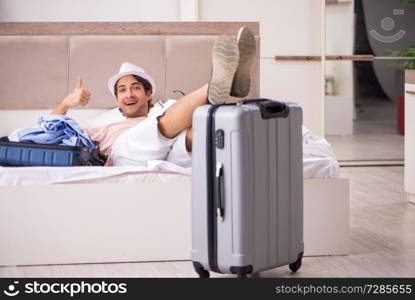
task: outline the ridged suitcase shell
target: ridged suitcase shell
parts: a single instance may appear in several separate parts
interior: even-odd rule
[[[302,154],[302,112],[300,106],[259,99],[248,104],[214,106],[206,105],[197,109],[193,115],[192,178],[192,259],[196,270],[201,277],[209,270],[222,273],[232,273],[243,275],[286,265],[296,271],[301,265],[303,247],[303,177]]]

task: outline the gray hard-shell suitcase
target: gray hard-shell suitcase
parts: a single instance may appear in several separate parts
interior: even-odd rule
[[[208,104],[198,108],[193,114],[192,173],[192,258],[194,269],[202,277],[209,277],[208,270],[221,273],[232,273],[244,278],[248,275],[287,264],[294,273],[300,268],[303,254],[303,174],[302,151],[302,110],[298,105],[262,99],[253,99],[237,104],[213,106]]]

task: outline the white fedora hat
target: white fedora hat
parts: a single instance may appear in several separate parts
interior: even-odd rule
[[[151,76],[146,73],[144,69],[133,64],[125,62],[121,66],[118,73],[111,77],[108,82],[108,87],[112,95],[115,97],[114,88],[117,81],[122,77],[128,75],[136,75],[142,78],[148,80],[152,87],[152,94],[154,94],[156,89],[156,86],[154,80]]]

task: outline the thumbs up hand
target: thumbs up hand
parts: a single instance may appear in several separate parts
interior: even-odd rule
[[[89,91],[84,89],[83,87],[83,83],[82,79],[78,76],[77,81],[74,90],[66,97],[64,99],[62,104],[66,107],[69,108],[77,106],[86,106],[90,100],[91,94]]]

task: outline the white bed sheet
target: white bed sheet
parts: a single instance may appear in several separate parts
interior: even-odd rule
[[[42,185],[61,183],[71,183],[82,182],[86,183],[90,181],[102,178],[111,178],[117,176],[132,174],[148,174],[152,173],[163,174],[180,174],[190,176],[190,168],[184,168],[165,161],[149,161],[146,167],[87,167],[89,166],[81,167],[0,167],[0,186]]]
[[[152,181],[160,179],[162,181],[170,177],[169,174],[178,174],[186,177],[190,176],[191,172],[190,168],[185,169],[167,162],[161,161],[150,161],[147,168],[137,167],[0,167],[0,186],[42,185],[48,184],[67,183],[88,183],[108,182],[118,183],[123,182]],[[336,177],[338,165],[336,161],[331,158],[325,157],[316,157],[312,158],[304,159],[304,179],[313,178],[329,178]]]
[[[332,148],[328,141],[318,136],[312,134],[312,132],[307,128],[303,126],[303,157],[304,179],[315,178],[337,178],[339,173],[339,164]]]
[[[71,183],[112,182],[131,182],[143,180],[144,176],[131,176],[134,175],[144,175],[152,173],[163,174],[182,174],[187,176],[191,175],[191,168],[185,168],[166,161],[155,160],[153,161],[148,161],[145,167],[134,166],[130,167],[0,167],[0,186],[40,185],[62,183]],[[309,129],[303,127],[303,173],[304,179],[317,178],[334,178],[338,177],[339,165],[330,145],[326,140],[320,137],[313,135]]]

